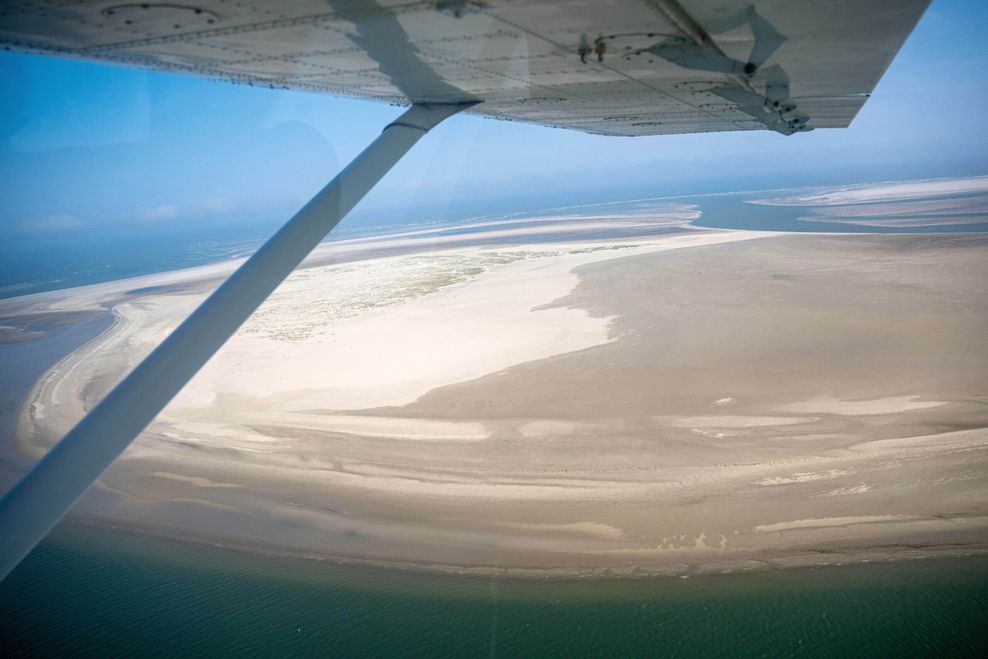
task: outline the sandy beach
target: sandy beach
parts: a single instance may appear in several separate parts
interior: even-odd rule
[[[688,230],[691,209],[678,206],[656,220],[673,234],[578,242],[565,237],[575,219],[560,215],[529,227],[524,220],[467,236],[434,230],[325,245],[250,320],[80,502],[75,514],[163,534],[267,551],[456,569],[556,570],[607,573],[746,569],[756,565],[817,563],[984,549],[988,544],[988,242],[978,235],[816,235]],[[236,263],[229,263],[7,300],[0,304],[0,323],[16,336],[19,318],[110,310],[115,322],[97,338],[60,361],[37,382],[20,412],[16,444],[4,452],[6,470],[24,470],[179,322]],[[525,243],[526,235],[562,232],[556,243]],[[641,224],[642,217],[615,217],[607,223]]]

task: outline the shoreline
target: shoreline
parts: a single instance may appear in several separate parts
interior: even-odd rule
[[[988,541],[972,546],[954,544],[918,546],[906,544],[896,545],[896,551],[889,553],[889,546],[883,546],[882,550],[843,552],[836,549],[829,552],[807,551],[797,555],[756,558],[737,558],[721,562],[683,563],[666,566],[558,567],[505,567],[476,565],[436,564],[378,560],[353,556],[312,553],[237,543],[230,541],[170,533],[160,527],[147,527],[117,519],[103,519],[94,514],[74,513],[63,523],[173,543],[192,549],[208,548],[241,555],[288,560],[299,563],[368,567],[382,570],[425,575],[492,576],[531,581],[549,578],[581,580],[613,580],[698,577],[823,567],[859,566],[871,563],[891,563],[915,561],[988,557]],[[824,555],[830,560],[820,560]]]
[[[329,648],[344,656],[443,655],[457,656],[520,655],[632,655],[647,646],[662,655],[718,656],[766,653],[797,655],[815,647],[836,647],[840,654],[875,656],[893,646],[899,653],[923,655],[933,648],[949,655],[976,656],[985,625],[986,556],[978,556],[670,577],[524,577],[426,572],[238,554],[210,546],[193,547],[78,526],[55,534],[5,582],[0,601],[10,623],[0,628],[0,643],[23,655],[78,654],[81,648],[119,656],[141,646],[180,655],[245,655],[262,647],[286,655],[315,655]]]
[[[16,342],[0,344],[0,355],[5,365],[4,387],[0,399],[0,463],[8,468],[0,469],[0,486],[3,490],[12,485],[14,480],[30,466],[21,464],[25,457],[12,450],[18,445],[17,432],[21,412],[28,403],[36,384],[50,371],[57,368],[59,363],[91,342],[95,341],[113,326],[112,314],[108,312],[83,313],[83,319],[70,324],[47,326],[29,330],[41,335],[28,341],[29,345],[20,345]],[[47,353],[54,348],[54,354]]]

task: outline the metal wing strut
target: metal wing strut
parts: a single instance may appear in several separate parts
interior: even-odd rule
[[[476,103],[416,104],[383,130],[382,134],[326,186],[214,292],[187,319],[96,406],[0,500],[0,581],[17,565],[124,450],[269,295],[423,135],[446,118]]]

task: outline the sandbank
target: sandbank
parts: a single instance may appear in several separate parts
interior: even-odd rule
[[[566,243],[466,245],[454,240],[406,254],[407,241],[393,237],[323,250],[283,286],[116,463],[80,504],[77,514],[158,533],[253,549],[341,559],[473,570],[674,571],[862,559],[924,551],[979,551],[988,546],[988,345],[988,242],[977,236],[826,236],[684,230],[668,236]],[[229,264],[20,299],[21,313],[64,312],[109,307],[117,320],[98,340],[58,363],[35,387],[21,414],[19,446],[24,455],[39,456],[206,295]]]

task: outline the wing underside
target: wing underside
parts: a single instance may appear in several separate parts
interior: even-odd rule
[[[201,76],[245,84],[321,92],[405,105],[411,102],[446,103],[480,101],[471,113],[609,135],[636,135],[768,129],[787,134],[815,128],[848,127],[927,5],[929,0],[806,0],[765,0],[752,3],[739,0],[515,0],[403,2],[399,0],[301,0],[281,3],[193,0],[185,3],[25,0],[0,7],[0,44],[9,50],[35,52]]]

